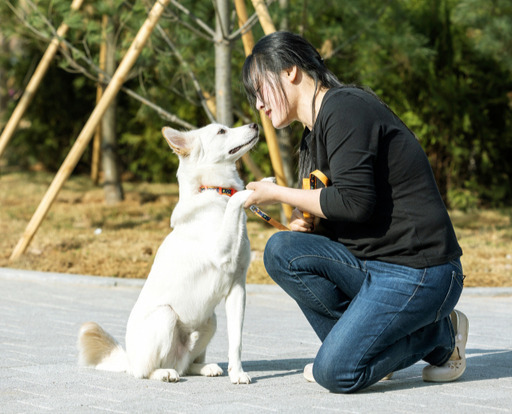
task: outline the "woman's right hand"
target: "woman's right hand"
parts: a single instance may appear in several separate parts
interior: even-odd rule
[[[292,213],[289,225],[292,231],[310,232],[313,230],[315,217],[310,215],[308,218],[305,218],[303,214],[299,209],[295,208]]]

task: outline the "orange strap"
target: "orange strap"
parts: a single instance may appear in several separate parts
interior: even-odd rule
[[[309,174],[309,178],[303,178],[302,189],[316,189],[318,186],[318,180],[323,183],[324,187],[327,187],[329,183],[329,178],[318,169]],[[308,218],[313,217],[309,212],[303,212],[304,218]]]

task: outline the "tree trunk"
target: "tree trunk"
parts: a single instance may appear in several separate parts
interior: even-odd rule
[[[288,127],[277,131],[277,136],[283,165],[284,173],[286,177],[287,184],[291,187],[296,187],[298,180],[294,160],[295,155],[292,141],[291,131]],[[282,12],[283,17],[279,25],[279,29],[284,31],[289,30],[288,23],[288,12],[289,0],[279,0],[279,6]]]
[[[111,104],[106,110],[101,122],[102,140],[102,168],[104,176],[104,183],[103,181],[105,201],[108,204],[114,204],[124,200],[124,195],[120,175],[120,170],[117,152],[116,125],[116,106],[117,99],[114,99]],[[106,48],[105,71],[111,78],[116,69],[116,46],[114,24],[113,19],[109,17],[109,21],[107,25],[106,40]]]
[[[231,83],[231,46],[230,42],[224,34],[229,34],[230,0],[216,0],[217,7],[216,26],[215,59],[215,75],[216,97],[216,117],[218,122],[228,126],[232,126],[233,122]]]
[[[7,108],[8,95],[7,76],[7,72],[3,66],[0,66],[0,123],[4,115],[4,113]],[[3,55],[8,53],[8,40],[4,37],[2,33],[0,33],[0,54]],[[0,128],[3,129],[3,124]]]

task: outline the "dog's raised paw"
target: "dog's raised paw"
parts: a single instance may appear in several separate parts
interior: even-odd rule
[[[180,379],[179,375],[177,371],[173,369],[157,369],[151,373],[150,378],[151,379],[159,380],[165,382],[178,382]]]
[[[277,183],[277,181],[275,177],[266,177],[260,180],[266,182],[271,182],[275,184]]]
[[[245,189],[247,190],[242,190],[237,192],[231,197],[229,202],[232,203],[238,203],[241,207],[253,192],[253,190],[249,190]]]

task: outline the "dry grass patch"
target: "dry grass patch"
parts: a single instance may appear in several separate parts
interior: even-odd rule
[[[172,210],[178,196],[178,190],[175,184],[124,183],[126,200],[115,206],[105,205],[103,201],[103,189],[93,186],[87,177],[72,177],[65,185],[24,256],[12,264],[8,259],[54,176],[43,172],[33,173],[11,172],[0,174],[0,266],[36,270],[128,278],[143,278],[147,276],[157,249],[170,230],[169,221]],[[452,216],[460,242],[464,250],[463,263],[465,269],[467,286],[512,286],[512,230],[511,221],[512,209],[482,211],[469,213],[453,212]],[[248,228],[253,258],[248,275],[248,283],[273,283],[265,271],[262,261],[262,254],[266,241],[275,230],[249,212]],[[272,216],[278,218],[278,212],[275,207],[265,208]]]

